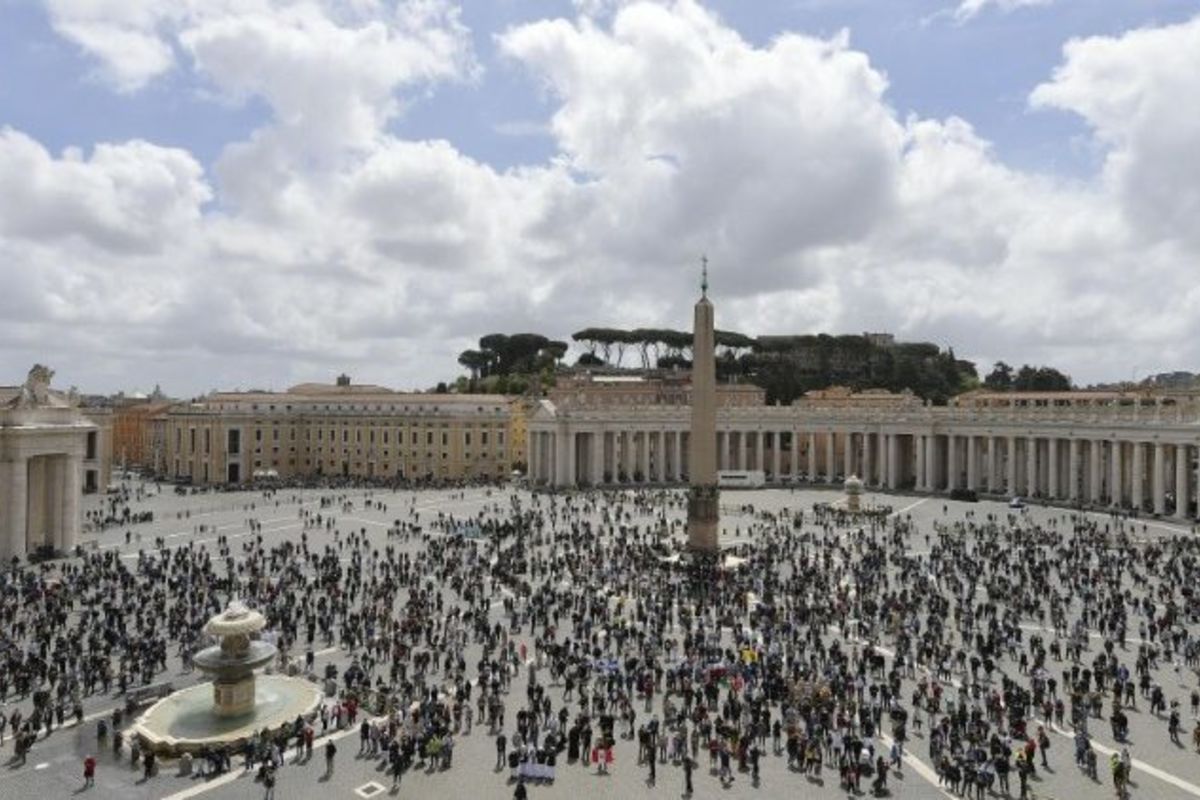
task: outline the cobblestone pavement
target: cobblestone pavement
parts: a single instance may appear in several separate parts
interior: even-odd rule
[[[117,697],[91,696],[85,702],[85,724],[58,730],[36,744],[24,765],[0,765],[0,800],[81,796],[100,798],[260,798],[266,790],[249,775],[238,770],[211,780],[176,776],[176,765],[168,761],[148,782],[130,768],[127,755],[117,764],[109,748],[97,750],[95,720],[120,703]],[[320,740],[310,763],[288,754],[288,765],[279,771],[276,798],[508,798],[514,793],[507,770],[494,771],[495,745],[485,729],[479,726],[457,741],[452,769],[432,773],[413,769],[396,792],[377,761],[358,757],[358,731],[340,732],[334,774],[326,778]],[[271,502],[254,492],[180,496],[167,492],[134,504],[135,510],[154,510],[156,521],[127,528],[134,534],[126,545],[124,527],[84,536],[88,546],[117,549],[123,558],[136,560],[140,548],[149,549],[155,537],[165,537],[167,547],[212,546],[217,535],[228,535],[235,544],[249,535],[249,518],[262,524],[266,548],[301,534],[300,508],[315,508],[323,491],[283,491]],[[1133,771],[1132,797],[1168,800],[1200,797],[1200,757],[1189,746],[1176,747],[1167,738],[1165,719],[1152,717],[1140,697],[1138,710],[1130,713]],[[683,770],[669,763],[658,764],[656,784],[648,784],[648,767],[636,765],[636,745],[619,739],[613,771],[603,776],[593,767],[560,763],[554,784],[529,784],[529,797],[665,798],[683,795]],[[365,509],[363,490],[341,492],[354,502],[353,513],[332,512],[342,533],[358,529],[382,544],[388,526],[414,509],[426,520],[440,512],[464,519],[486,509],[507,507],[506,492],[469,489],[461,491],[373,492],[371,497],[386,504],[386,510]],[[695,798],[786,797],[842,798],[852,794],[839,787],[836,773],[827,769],[821,779],[787,771],[784,758],[764,757],[760,782],[755,786],[749,774],[737,774],[731,786],[721,786],[702,751],[694,778]],[[1071,738],[1064,733],[1053,736],[1049,768],[1032,781],[1033,797],[1066,800],[1114,796],[1104,758],[1115,746],[1106,723],[1098,721],[1091,728],[1101,758],[1100,781],[1089,780],[1073,763]],[[810,508],[814,502],[836,502],[841,493],[817,489],[724,492],[722,500],[722,537],[727,543],[745,538],[752,516],[745,505],[752,504],[755,512]],[[965,504],[929,497],[866,495],[866,503],[886,504],[913,518],[919,531],[929,531],[935,521],[1009,512],[1002,503]],[[922,734],[913,737],[902,773],[891,780],[893,797],[921,799],[955,797],[938,787]],[[1187,694],[1197,677],[1186,669],[1178,677],[1164,664],[1155,675],[1170,697],[1177,697],[1187,708]],[[1193,533],[1165,522],[1149,521],[1137,524],[1135,534],[1146,538]],[[91,751],[100,753],[96,786],[82,793],[82,757]],[[1025,512],[1046,526],[1066,524],[1065,510],[1032,508]],[[318,661],[347,666],[352,657],[335,646],[318,650]],[[200,680],[199,674],[181,674],[178,660],[172,659],[168,678],[180,687]],[[511,714],[524,696],[525,670],[514,683],[508,703]],[[0,747],[2,762],[12,754],[10,737]],[[325,534],[309,530],[310,541],[318,545]],[[551,687],[551,698],[559,705],[562,689]],[[920,553],[922,538],[914,536],[910,547]],[[478,646],[468,650],[467,663],[478,657]],[[652,517],[634,517],[634,524],[646,524]],[[671,509],[668,518],[682,518],[680,509]],[[647,718],[639,702],[639,719]]]

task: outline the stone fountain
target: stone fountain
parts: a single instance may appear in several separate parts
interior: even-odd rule
[[[257,637],[267,624],[263,615],[234,600],[224,611],[211,619],[204,628],[205,633],[218,639],[218,644],[202,650],[194,656],[194,664],[213,680],[172,693],[147,709],[135,722],[131,731],[148,748],[164,754],[191,752],[207,747],[239,744],[262,730],[276,731],[292,723],[297,716],[310,717],[319,706],[323,693],[308,680],[280,675],[257,675],[254,670],[268,664],[277,653],[277,647]]]
[[[194,662],[199,669],[213,676],[213,713],[219,717],[237,717],[252,711],[255,703],[255,669],[269,663],[278,650],[274,645],[251,637],[259,633],[267,624],[262,614],[251,610],[238,601],[232,601],[224,612],[212,618],[204,628],[204,632],[219,639],[220,645],[207,648],[196,654]]]

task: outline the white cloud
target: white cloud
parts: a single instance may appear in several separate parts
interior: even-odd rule
[[[0,136],[0,264],[18,265],[0,304],[4,371],[19,375],[31,360],[50,361],[75,383],[136,380],[197,391],[217,386],[275,385],[351,371],[357,379],[417,387],[453,373],[455,353],[489,330],[537,330],[561,337],[588,324],[687,326],[699,253],[711,255],[720,327],[762,332],[887,330],[955,345],[960,356],[1055,363],[1086,379],[1127,377],[1130,368],[1193,367],[1200,356],[1194,310],[1200,295],[1190,268],[1200,254],[1193,225],[1200,182],[1190,150],[1200,136],[1185,100],[1198,94],[1196,22],[1070,43],[1059,70],[1030,97],[1035,109],[1063,109],[1087,119],[1107,157],[1103,173],[1088,181],[1069,181],[1013,169],[965,119],[899,119],[887,103],[887,79],[842,33],[827,39],[784,33],[763,46],[752,45],[692,0],[615,3],[602,16],[531,22],[500,34],[497,47],[541,88],[554,109],[547,130],[558,152],[545,163],[503,171],[468,157],[447,141],[406,141],[387,125],[418,90],[474,75],[478,69],[455,11],[440,3],[403,4],[399,16],[372,0],[346,5],[210,2],[202,13],[187,5],[121,23],[159,39],[228,97],[260,96],[273,112],[270,122],[244,141],[230,142],[208,177],[189,154],[136,141],[55,155],[15,130]]]
[[[1008,13],[1021,8],[1050,5],[1055,0],[962,0],[954,10],[952,15],[957,22],[966,22],[980,15],[990,8],[994,8],[1002,13]]]
[[[201,166],[186,151],[134,141],[118,145],[101,144],[88,159],[72,148],[56,159],[32,138],[11,129],[0,130],[0,235],[46,243],[79,238],[105,250],[124,252],[161,252],[167,238],[184,234],[200,220],[202,205],[211,199],[211,192],[204,180]]]
[[[1079,114],[1090,124],[1101,142],[1109,148],[1104,174],[1128,215],[1147,236],[1164,239],[1180,238],[1200,248],[1200,161],[1196,150],[1200,137],[1200,118],[1195,113],[1195,99],[1200,97],[1200,17],[1181,24],[1131,31],[1119,37],[1095,37],[1069,41],[1064,49],[1064,61],[1051,80],[1035,88],[1030,100],[1036,108],[1057,108]]]

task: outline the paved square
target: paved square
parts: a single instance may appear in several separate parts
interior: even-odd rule
[[[1013,762],[1003,735],[1017,722],[1034,732],[1044,712],[1025,698],[1054,682],[1066,716],[1050,727],[1049,764],[1029,780],[1035,796],[1067,798],[1114,792],[1108,756],[1129,747],[1133,797],[1200,798],[1200,761],[1192,742],[1200,552],[1193,532],[1157,521],[1119,522],[1104,515],[907,496],[866,495],[867,505],[889,505],[893,513],[874,527],[837,519],[840,493],[820,488],[723,493],[721,540],[747,563],[695,595],[687,576],[661,566],[661,548],[683,537],[684,494],[673,489],[544,495],[506,488],[409,491],[334,490],[177,494],[166,488],[129,504],[155,521],[93,533],[87,568],[77,558],[6,582],[4,594],[5,714],[33,714],[32,694],[17,692],[17,677],[29,671],[29,690],[47,689],[55,706],[61,684],[66,725],[40,735],[25,759],[0,770],[0,797],[64,796],[81,788],[83,756],[98,756],[96,785],[82,793],[99,797],[262,798],[266,788],[237,752],[227,773],[181,777],[178,761],[160,760],[151,778],[96,732],[120,704],[119,675],[133,688],[146,678],[186,687],[202,678],[181,663],[198,625],[236,593],[270,618],[272,635],[301,666],[311,651],[314,673],[336,668],[335,693],[389,698],[400,713],[391,738],[428,747],[406,759],[396,794],[452,798],[514,796],[508,752],[498,768],[496,731],[513,751],[519,726],[545,752],[547,739],[562,736],[551,783],[529,782],[528,796],[676,797],[684,791],[684,771],[674,751],[709,721],[709,736],[697,737],[693,797],[846,797],[835,764],[856,741],[886,757],[897,727],[881,701],[886,689],[906,715],[907,755],[886,781],[891,797],[955,797],[939,780],[938,768],[962,775],[975,765],[974,746]],[[386,720],[371,706],[341,730],[317,720],[311,758],[289,745],[275,776],[277,798],[352,797],[373,784],[389,794],[394,780],[384,744],[374,755],[362,744],[360,722],[374,719],[388,740]],[[1135,686],[1126,745],[1113,738],[1111,677],[1088,728],[1098,764],[1095,782],[1073,763],[1070,681],[1081,709],[1092,702],[1098,656],[1107,652],[1139,682],[1139,647],[1148,684],[1160,686],[1167,710],[1151,714],[1149,697]],[[581,694],[593,745],[612,714],[615,761],[606,773],[569,755],[584,753]],[[819,774],[792,769],[773,741],[778,720],[783,751],[789,732],[815,743],[824,763]],[[648,763],[638,763],[638,731],[654,719],[667,740],[651,783]],[[828,686],[837,703],[828,713],[816,711],[788,686],[794,676]],[[759,779],[740,769],[736,742],[759,743]],[[707,750],[709,738],[734,748],[725,784]],[[1172,744],[1166,727],[1172,701],[1179,702],[1181,745]],[[104,669],[113,675],[108,692],[86,680]],[[489,706],[503,709],[503,726],[488,729]],[[84,724],[72,725],[72,692],[78,694]],[[329,740],[338,746],[331,774],[323,752]],[[14,755],[11,726],[1,747],[5,761]],[[448,767],[444,756],[446,729],[455,731]],[[922,687],[940,703],[913,702]],[[814,514],[814,503],[835,504],[825,516]],[[869,796],[873,778],[863,775],[859,791]],[[931,748],[935,726],[948,732]],[[1014,769],[1010,795],[1020,794]]]

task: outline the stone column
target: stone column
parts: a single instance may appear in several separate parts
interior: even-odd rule
[[[1018,495],[1019,491],[1017,487],[1017,466],[1016,437],[1008,436],[1006,444],[1006,491],[1010,497],[1014,497]]]
[[[1174,516],[1179,519],[1186,519],[1190,502],[1189,481],[1188,445],[1178,443],[1175,447],[1175,492],[1176,502]]]
[[[773,480],[777,483],[781,482],[781,447],[782,435],[780,431],[776,430],[771,433],[772,439],[772,458],[773,470],[772,474]]]
[[[978,459],[976,438],[973,434],[966,437],[967,479],[967,489],[973,491],[978,491]]]
[[[896,434],[889,434],[887,438],[888,442],[887,449],[888,447],[888,488],[894,490],[898,488],[900,480],[900,437]]]
[[[649,448],[651,432],[647,430],[641,433],[640,452],[641,470],[644,483],[650,483],[653,478],[650,467],[650,448]]]
[[[1119,506],[1123,504],[1125,498],[1122,461],[1122,444],[1120,440],[1113,440],[1110,444],[1110,475],[1109,498],[1112,505]]]
[[[794,481],[798,478],[799,472],[799,434],[794,428],[791,432],[791,439],[790,448],[791,452],[790,473]]]
[[[1093,504],[1101,502],[1101,461],[1103,440],[1094,439],[1089,442],[1089,494],[1090,500]]]
[[[683,432],[678,430],[674,434],[673,482],[682,482],[683,469],[682,471],[682,457],[683,449],[682,444]]]
[[[666,440],[667,434],[665,430],[661,429],[657,433],[657,451],[656,455],[657,477],[659,483],[666,483],[667,479],[667,454]]]
[[[1133,446],[1132,470],[1131,501],[1133,505],[1139,512],[1143,509],[1144,495],[1144,483],[1145,469],[1144,460],[1145,456],[1143,443],[1134,441]]]
[[[855,473],[854,466],[854,452],[853,443],[854,435],[851,431],[844,434],[843,445],[843,475],[847,478]]]
[[[810,433],[808,445],[808,460],[809,464],[808,475],[808,480],[815,483],[817,479],[817,442],[815,433]]]
[[[591,435],[591,481],[592,485],[597,486],[602,485],[604,481],[604,463],[605,435],[602,429],[597,429]]]
[[[928,487],[927,479],[926,460],[926,453],[927,449],[924,435],[914,435],[914,446],[916,450],[916,468],[917,472],[915,484],[918,491],[927,491]],[[892,441],[894,447],[895,444],[895,438],[893,434]]]
[[[1069,441],[1068,452],[1068,499],[1074,502],[1079,501],[1080,451],[1080,444],[1078,439],[1073,438]]]
[[[1032,497],[1036,495],[1039,489],[1038,474],[1038,447],[1036,438],[1030,437],[1026,439],[1027,454],[1026,493],[1028,497]]]
[[[932,492],[938,490],[938,474],[937,439],[936,435],[926,435],[926,454],[925,463],[926,481],[925,485],[927,490]]]
[[[541,478],[541,455],[539,450],[540,446],[540,433],[533,431],[529,431],[527,435],[527,444],[529,459],[529,477],[532,484],[538,483]]]
[[[1058,440],[1054,437],[1050,437],[1047,441],[1047,491],[1048,497],[1052,500],[1058,499],[1058,461],[1057,457],[1058,451]]]
[[[1161,442],[1155,442],[1154,447],[1153,472],[1152,477],[1153,509],[1155,514],[1160,516],[1165,513],[1165,445]]]
[[[741,471],[745,471],[749,470],[750,461],[749,460],[749,449],[748,445],[749,439],[749,432],[744,430],[739,432],[739,461],[737,469]]]
[[[64,523],[60,548],[65,552],[69,551],[76,546],[81,525],[80,505],[82,492],[82,482],[81,478],[82,466],[80,458],[73,456],[65,456],[64,460],[64,507],[63,511]]]
[[[998,472],[998,456],[996,444],[997,440],[995,436],[988,436],[986,458],[988,478],[987,479],[987,485],[989,493],[999,493],[1000,489],[1000,484]]]
[[[827,433],[826,446],[826,482],[831,484],[835,482],[836,476],[835,433],[831,431]]]
[[[872,453],[872,435],[869,431],[861,433],[862,445],[862,468],[864,485],[869,486],[875,485],[872,473],[873,462]]]
[[[756,469],[765,474],[766,470],[765,451],[766,433],[760,430],[754,433],[757,466]]]
[[[8,501],[5,507],[0,507],[5,523],[0,529],[0,554],[6,562],[14,556],[24,557],[27,553],[28,458],[18,457],[7,464],[0,465],[7,471],[8,479],[6,483]]]
[[[733,431],[730,429],[725,431],[724,435],[725,439],[724,448],[725,460],[725,465],[724,469],[729,470],[735,470],[736,466],[733,459]]]
[[[960,470],[958,459],[958,437],[953,434],[950,434],[946,437],[947,441],[947,460],[946,491],[953,491],[958,488],[958,481]]]
[[[636,467],[636,431],[629,430],[624,432],[622,438],[622,468],[626,476],[625,482],[629,483],[633,481],[633,477]]]
[[[565,485],[569,487],[574,487],[577,482],[577,443],[576,439],[577,435],[574,430],[569,430],[565,435],[565,442],[564,453],[565,457],[564,474]]]

